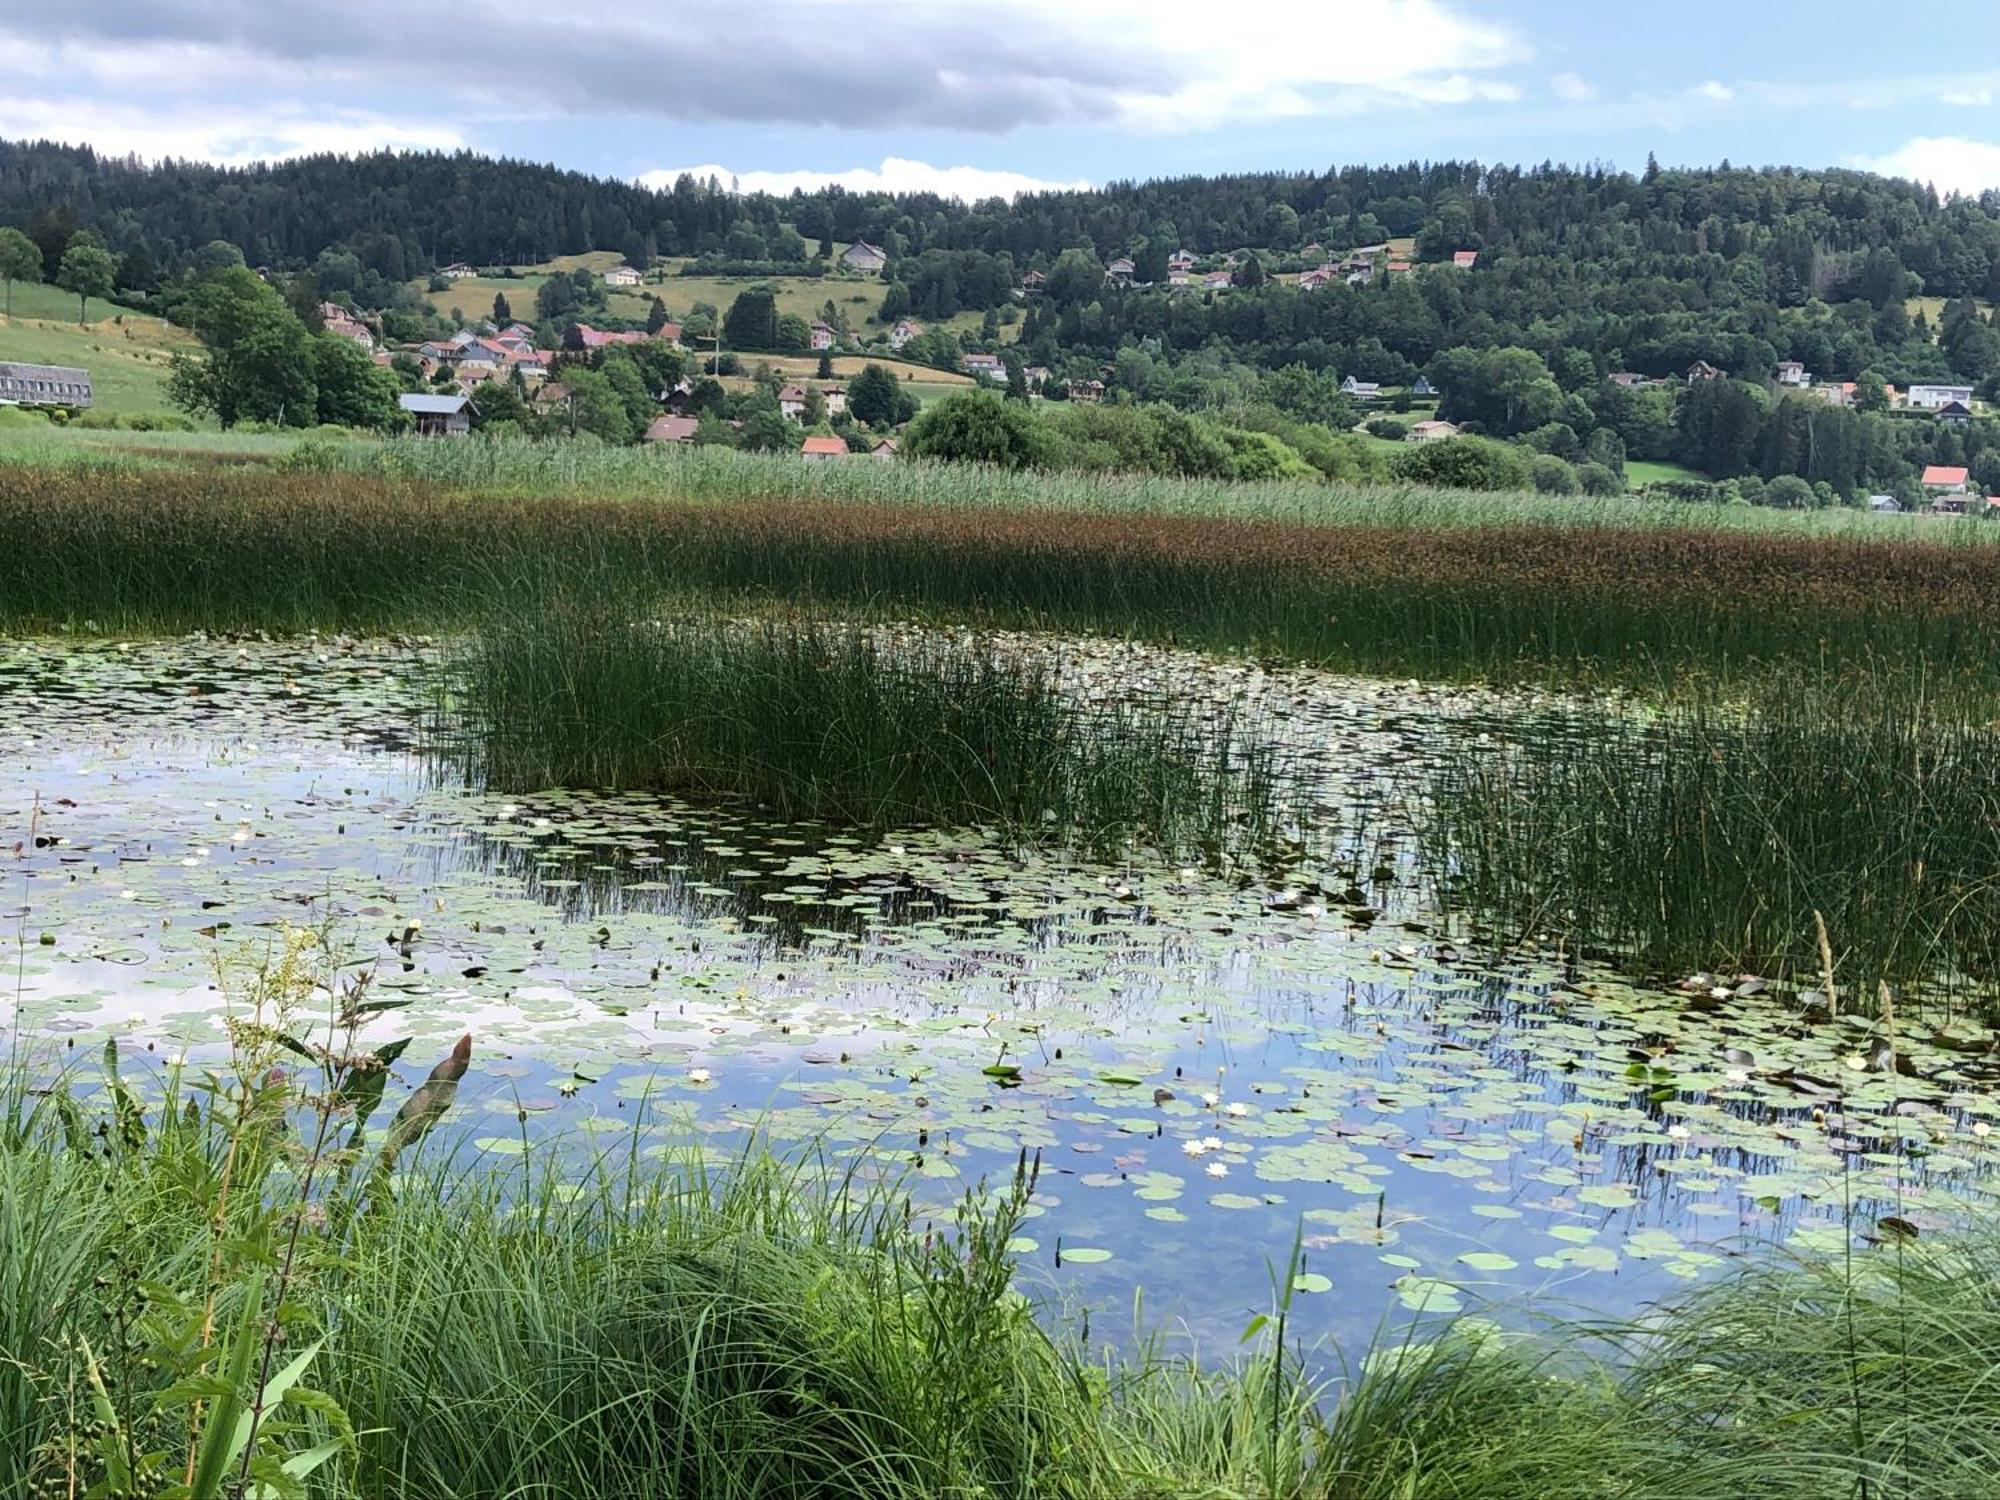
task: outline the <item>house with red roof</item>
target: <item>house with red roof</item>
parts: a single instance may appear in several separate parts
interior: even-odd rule
[[[1963,495],[1968,492],[1969,470],[1963,466],[1932,465],[1925,468],[1921,477],[1921,483],[1924,489],[1936,495]]]
[[[836,330],[830,325],[820,320],[815,320],[810,326],[810,348],[815,351],[826,351],[833,347],[837,338]]]
[[[1475,268],[1480,253],[1476,250],[1461,250],[1453,253],[1452,264],[1456,269],[1467,270]]]
[[[846,442],[842,438],[831,436],[808,436],[803,440],[800,451],[802,456],[811,459],[822,459],[847,456],[849,452]]]
[[[643,332],[635,331],[602,331],[579,323],[572,326],[568,341],[574,341],[574,345],[587,351],[622,345],[643,344],[650,336]]]

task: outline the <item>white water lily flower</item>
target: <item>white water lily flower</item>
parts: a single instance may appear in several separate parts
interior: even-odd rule
[[[710,1070],[703,1068],[690,1069],[686,1076],[689,1083],[696,1085],[703,1085],[709,1083],[713,1077]]]
[[[1687,1140],[1692,1136],[1689,1128],[1680,1124],[1673,1124],[1668,1127],[1667,1133],[1670,1139],[1677,1140]]]
[[[1249,1112],[1248,1107],[1241,1102],[1233,1101],[1226,1106],[1226,1111],[1230,1116],[1240,1118],[1246,1116]]]
[[[1860,1054],[1850,1054],[1844,1060],[1846,1068],[1853,1071],[1864,1071],[1868,1066],[1868,1061],[1866,1057]]]
[[[1748,1082],[1750,1075],[1745,1069],[1730,1069],[1726,1075],[1727,1079],[1731,1084],[1740,1085]]]
[[[1218,1161],[1210,1164],[1206,1169],[1207,1175],[1213,1178],[1222,1178],[1228,1176],[1228,1168],[1226,1164]]]
[[[1202,1144],[1205,1150],[1212,1151],[1222,1150],[1224,1144],[1220,1137],[1211,1136],[1203,1139]]]
[[[1986,1121],[1977,1121],[1971,1127],[1972,1134],[1976,1137],[1983,1139],[1991,1133],[1991,1127]]]
[[[1211,1149],[1205,1142],[1199,1139],[1190,1139],[1183,1142],[1182,1150],[1189,1156],[1199,1158]]]
[[[1220,1103],[1220,1095],[1214,1092],[1203,1092],[1200,1097],[1205,1106],[1212,1109]]]

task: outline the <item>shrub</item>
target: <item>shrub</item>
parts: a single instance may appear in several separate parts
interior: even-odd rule
[[[1527,458],[1522,451],[1510,445],[1485,438],[1461,436],[1412,448],[1395,456],[1391,463],[1397,476],[1408,481],[1458,489],[1496,491],[1527,489],[1530,485]]]
[[[1530,467],[1530,479],[1536,491],[1543,494],[1572,495],[1579,493],[1582,487],[1574,468],[1565,460],[1543,453],[1533,460]]]

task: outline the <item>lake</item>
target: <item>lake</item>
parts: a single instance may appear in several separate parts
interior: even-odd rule
[[[723,1160],[755,1132],[869,1177],[898,1178],[931,1207],[1039,1152],[1039,1187],[1016,1248],[1023,1286],[1117,1342],[1130,1337],[1138,1292],[1146,1326],[1229,1348],[1300,1249],[1294,1327],[1355,1346],[1385,1324],[1481,1307],[1513,1321],[1539,1310],[1624,1315],[1758,1245],[1824,1253],[1890,1215],[1923,1230],[1986,1188],[1996,1066],[1976,1027],[1944,1024],[1899,1039],[1908,1077],[1883,1070],[1868,1031],[1726,975],[1655,988],[1552,957],[1493,959],[1454,937],[1416,882],[1399,803],[1408,772],[1449,735],[1474,734],[1534,705],[1474,693],[1217,664],[1135,647],[1062,647],[1081,680],[1253,705],[1281,730],[1333,833],[1279,874],[1020,854],[976,832],[913,832],[876,838],[643,795],[501,797],[437,781],[417,752],[443,669],[425,640],[190,641],[137,643],[8,642],[0,659],[0,917],[19,947],[4,994],[16,1047],[87,1082],[106,1036],[134,1074],[218,1052],[242,974],[286,926],[313,926],[389,1001],[368,1039],[414,1035],[401,1072],[418,1079],[463,1031],[474,1034],[473,1067],[438,1138],[505,1168],[535,1137],[666,1161],[692,1141]]]

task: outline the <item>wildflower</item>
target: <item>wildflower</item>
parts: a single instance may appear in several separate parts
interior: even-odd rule
[[[1218,1161],[1210,1164],[1206,1170],[1208,1176],[1212,1178],[1225,1178],[1228,1174],[1228,1168],[1225,1163]]]

